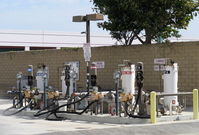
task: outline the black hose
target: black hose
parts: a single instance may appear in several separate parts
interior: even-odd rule
[[[46,120],[51,121],[62,121],[68,119],[66,118],[57,116],[57,114],[55,113],[51,113],[46,116]],[[53,118],[48,118],[53,114],[56,118],[55,119]]]
[[[127,114],[129,117],[134,118],[147,119],[151,118],[150,117],[150,115],[143,116],[128,114],[130,115]]]
[[[139,115],[129,114],[127,109],[129,108],[127,106],[125,110],[125,111],[128,116],[132,118],[136,118],[145,119],[149,119],[150,117],[150,115],[146,115],[142,116]],[[127,105],[127,104],[126,103],[126,105]],[[133,113],[134,113],[134,112],[133,111]]]
[[[13,103],[13,106],[10,107],[5,110],[5,111],[10,109],[14,108],[22,102],[23,101],[20,101],[16,104]]]
[[[23,107],[17,111],[13,113],[9,114],[4,113],[8,111],[13,108],[15,107],[11,107],[7,109],[3,112],[4,115],[9,116],[14,115],[18,113],[19,113],[24,110],[29,106],[30,106],[31,102],[32,103],[32,99],[28,104],[29,105],[27,105],[24,107]],[[18,104],[22,103],[20,102],[16,103]],[[13,106],[14,106],[14,105],[13,104]]]
[[[141,89],[138,90],[137,98],[135,104],[135,105],[132,112],[133,112],[134,115],[135,110],[137,107],[141,93]]]
[[[20,103],[24,101],[20,101],[16,103],[18,104],[14,104],[14,100],[13,102],[13,106],[10,107],[3,111],[3,115],[6,115],[5,111],[6,112],[13,108],[16,108],[17,105],[22,104]],[[13,100],[17,98],[15,96]]]
[[[54,121],[58,121],[64,120],[68,119],[63,117],[59,117],[58,118],[57,113],[63,113],[74,114],[81,115],[86,111],[87,111],[88,108],[93,104],[99,100],[94,100],[96,101],[93,101],[90,103],[88,105],[83,111],[79,112],[75,112],[61,111],[54,111],[56,112],[52,111],[48,116],[47,114],[46,120]],[[57,118],[56,119],[48,118],[52,115],[53,115]]]
[[[99,100],[94,100],[96,101],[93,101],[90,103],[88,105],[83,111],[79,112],[75,112],[61,111],[56,111],[56,113],[68,113],[81,115],[86,111],[87,111],[88,108],[93,104]]]
[[[45,107],[34,114],[35,117],[37,117],[41,115],[43,115],[49,112],[45,112],[41,113],[41,112],[46,110],[50,107],[54,105],[55,105],[54,101],[53,103],[49,105],[46,107]]]
[[[57,110],[65,106],[67,106],[81,102],[82,100],[89,96],[89,91],[85,96],[78,100],[70,103],[64,104],[54,109],[55,110]]]
[[[69,103],[64,104],[51,110],[45,111],[47,112],[39,113],[41,112],[45,110],[45,109],[42,110],[34,115],[36,117],[43,115],[48,113],[55,112],[59,109],[65,106],[67,106],[81,102],[82,100],[89,96],[89,91],[86,95],[79,100]],[[50,107],[48,105],[46,109]]]

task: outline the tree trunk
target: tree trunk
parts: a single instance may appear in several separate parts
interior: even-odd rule
[[[146,40],[145,40],[144,44],[151,44],[152,40],[152,36],[150,30],[146,29],[145,32],[146,36]]]

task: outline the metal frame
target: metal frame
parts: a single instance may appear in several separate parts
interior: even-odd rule
[[[168,93],[157,93],[156,98],[156,104],[157,102],[156,106],[157,104],[156,110],[157,112],[157,116],[159,116],[158,109],[158,102],[160,98],[160,97],[171,96],[179,96],[183,95],[183,97],[185,97],[189,95],[192,95],[194,93],[192,92],[179,92],[174,94]],[[186,109],[186,97],[184,100],[185,107]]]

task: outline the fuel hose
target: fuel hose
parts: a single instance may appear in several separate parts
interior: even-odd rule
[[[64,104],[55,108],[51,110],[46,111],[45,110],[49,108],[49,106],[48,106],[44,109],[39,111],[35,114],[33,115],[36,117],[46,114],[53,112],[55,112],[59,110],[60,108],[71,105],[81,102],[82,100],[89,96],[89,91],[85,96],[78,100],[73,102]],[[44,110],[45,112],[43,112]]]
[[[61,114],[65,113],[70,114],[74,114],[81,115],[88,110],[90,106],[94,104],[94,103],[98,101],[99,100],[94,100],[96,101],[93,101],[90,103],[88,105],[83,111],[79,112],[75,112],[61,111],[56,111],[58,110],[54,111],[51,111],[49,115],[47,115],[46,120],[55,121],[57,121],[66,120],[67,118],[57,116],[57,114],[59,114],[63,113]],[[54,119],[52,118],[48,118],[52,115],[53,115],[57,118]]]
[[[15,112],[9,114],[5,113],[7,112],[11,109],[14,108],[14,105],[11,107],[5,110],[4,109],[3,115],[8,116],[14,115],[19,113],[26,109],[28,107],[29,107],[32,102],[32,99],[27,105],[21,108]],[[18,102],[16,105],[20,104],[22,102]]]

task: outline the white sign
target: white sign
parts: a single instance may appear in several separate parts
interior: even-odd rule
[[[99,69],[105,68],[105,62],[103,61],[95,61],[97,62],[92,62],[92,64],[95,64],[96,68]]]
[[[154,71],[165,71],[165,66],[163,65],[154,65]]]
[[[85,61],[90,61],[91,55],[91,48],[90,43],[86,43],[83,45],[84,57]]]
[[[165,66],[163,65],[160,66],[160,71],[165,71]]]
[[[167,63],[168,58],[157,58],[155,59],[154,60],[154,64],[156,64],[163,65]]]
[[[160,71],[160,66],[158,65],[154,65],[154,71]]]

